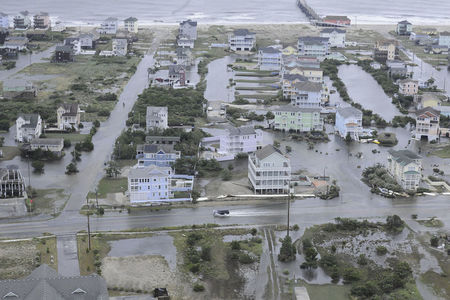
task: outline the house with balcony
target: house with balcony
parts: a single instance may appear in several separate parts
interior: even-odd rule
[[[255,47],[256,41],[256,34],[246,29],[237,29],[228,35],[228,43],[230,50],[235,51],[250,51]]]
[[[320,33],[320,37],[329,39],[329,43],[330,47],[341,48],[345,48],[346,35],[346,31],[342,29],[334,28],[324,28]]]
[[[137,167],[130,170],[128,177],[128,191],[131,204],[136,204],[150,202],[163,202],[186,201],[192,201],[191,194],[194,183],[194,177],[189,175],[176,175],[170,167],[159,167],[155,165],[151,165],[147,167]],[[177,193],[181,193],[185,195],[184,197],[177,197]]]
[[[9,198],[17,198],[26,197],[25,181],[17,165],[8,165],[8,166],[0,168],[0,199]],[[2,283],[0,280],[0,287]]]
[[[2,12],[0,12],[0,28],[8,29],[9,27],[9,18],[8,14],[6,14]]]
[[[20,114],[16,120],[16,135],[15,140],[20,143],[30,142],[32,139],[39,138],[42,133],[42,120],[39,114]]]
[[[191,48],[181,47],[177,47],[176,50],[177,61],[177,65],[181,65],[187,68],[189,68],[194,65],[195,65],[195,63]]]
[[[180,137],[178,136],[147,136],[145,137],[145,141],[147,144],[164,145],[171,145],[173,146],[180,142]]]
[[[173,165],[177,159],[181,158],[181,152],[174,150],[173,145],[142,144],[144,145],[137,145],[137,152],[136,159],[138,159],[137,167],[146,167],[152,165],[163,167],[169,167]]]
[[[138,33],[138,19],[134,17],[130,17],[124,20],[124,27],[127,32],[132,33]]]
[[[30,13],[27,11],[23,11],[16,15],[15,15],[13,20],[14,24],[14,29],[19,30],[26,30],[31,27],[31,23]]]
[[[280,150],[271,145],[267,145],[261,149],[251,154],[248,159],[248,177],[251,189],[253,190],[255,194],[288,194],[290,191],[291,167],[289,158],[282,154]]]
[[[179,25],[179,36],[185,36],[189,39],[195,41],[197,38],[197,22],[189,19],[188,20],[182,21]]]
[[[397,23],[396,31],[397,35],[407,35],[409,36],[413,30],[413,27],[411,23],[406,20],[404,20]]]
[[[19,51],[26,50],[28,45],[29,41],[27,37],[17,36],[7,36],[4,43],[0,48],[3,49],[7,49],[13,51]]]
[[[321,109],[319,108],[302,108],[290,105],[285,105],[273,111],[275,117],[271,125],[272,128],[276,130],[301,132],[322,131],[323,129],[323,120],[320,115]]]
[[[297,47],[298,45],[298,56],[304,56],[315,57],[319,59],[323,59],[327,55],[329,54],[329,46],[330,48],[329,38],[324,37],[308,36],[299,37]]]
[[[447,48],[450,47],[450,32],[446,31],[439,33],[438,44],[440,46],[446,46]]]
[[[283,62],[282,55],[281,51],[275,48],[271,47],[266,47],[258,50],[258,65],[260,70],[270,70],[277,71],[281,70],[281,69]]]
[[[30,141],[30,150],[33,151],[40,149],[43,151],[49,151],[59,156],[61,156],[63,152],[64,144],[64,139],[62,138],[35,138]]]
[[[117,33],[118,25],[118,19],[114,17],[109,17],[102,22],[100,26],[97,30],[98,33],[103,34],[115,35]]]
[[[240,127],[232,127],[228,129],[228,134],[219,136],[219,141],[220,145],[219,148],[219,152],[224,153],[233,154],[233,156],[239,153],[249,153],[254,152],[262,147],[262,132],[260,129],[256,129],[252,126],[244,126]]]
[[[297,75],[301,75],[307,78],[308,80],[309,81],[317,83],[322,83],[323,81],[323,72],[324,71],[319,68],[304,66],[296,66],[292,67],[284,67],[283,69],[283,73],[286,74]]]
[[[78,130],[81,120],[81,109],[77,103],[62,103],[58,108],[56,112],[57,114],[57,128],[61,130],[69,130],[73,129]]]
[[[186,70],[184,66],[182,65],[177,65],[179,64],[175,65],[169,65],[169,71],[168,76],[170,80],[172,83],[176,83],[182,86],[186,85]]]
[[[164,130],[168,128],[168,110],[167,106],[163,107],[155,106],[149,106],[147,107],[146,116],[146,129],[147,131],[154,130]]]
[[[440,128],[439,124],[440,120],[440,111],[435,109],[431,107],[426,107],[417,111],[416,112],[416,118],[415,139],[420,140],[425,139],[428,141],[438,140],[440,133]]]
[[[191,38],[187,35],[178,35],[177,38],[177,47],[186,48],[188,48],[193,49],[195,45],[195,40]]]
[[[388,151],[387,168],[388,172],[392,175],[399,185],[401,185],[404,190],[411,190],[416,191],[419,185],[421,178],[422,162],[422,158],[415,153],[409,150],[395,150],[391,149]]]
[[[399,60],[388,60],[387,62],[386,60],[386,65],[388,68],[388,73],[390,77],[392,77],[403,78],[408,76],[408,73],[407,66],[403,61]]]
[[[376,43],[374,51],[374,60],[384,64],[388,61],[392,61],[396,59],[397,53],[398,55],[397,42],[394,40],[378,40]]]
[[[56,46],[55,50],[55,54],[54,61],[57,62],[63,62],[65,63],[74,61],[73,60],[73,48],[67,45],[62,45],[64,46]]]
[[[40,12],[40,13],[33,16],[33,21],[35,30],[36,29],[45,30],[49,29],[51,24],[49,14],[46,12]]]
[[[417,94],[418,92],[419,84],[417,80],[413,80],[413,79],[408,78],[406,79],[401,80],[398,82],[399,88],[399,93],[406,96],[413,96]]]
[[[302,75],[298,74],[282,74],[281,84],[282,88],[283,96],[286,99],[290,99],[293,94],[294,96],[294,84],[300,82],[304,82],[308,81],[308,78]]]
[[[125,56],[127,55],[127,51],[128,43],[127,39],[112,39],[112,49],[113,53],[117,56]]]
[[[306,82],[299,82],[295,83],[293,89],[293,93],[291,96],[291,104],[298,107],[305,108],[318,108],[321,106],[322,94],[322,84],[308,81]]]
[[[342,138],[346,138],[348,134],[352,140],[358,141],[360,136],[363,131],[362,122],[363,113],[360,110],[350,106],[351,107],[338,108],[336,112],[335,125],[335,129],[339,134]]]

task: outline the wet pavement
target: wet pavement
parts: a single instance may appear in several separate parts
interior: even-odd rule
[[[80,274],[77,250],[77,244],[76,235],[62,236],[57,236],[57,245],[58,273],[64,276],[79,276]]]
[[[234,88],[226,88],[230,84],[229,80],[233,78],[233,71],[227,69],[227,65],[231,64],[235,61],[235,57],[227,56],[226,57],[215,60],[208,64],[208,73],[206,77],[207,86],[204,95],[205,98],[210,101],[232,102],[235,100],[234,95]]]

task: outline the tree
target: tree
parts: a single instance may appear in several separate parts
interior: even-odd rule
[[[66,166],[66,174],[70,175],[76,173],[80,171],[77,168],[76,163],[71,162],[70,164]]]
[[[296,258],[296,250],[294,245],[290,236],[287,235],[283,240],[278,257],[278,260],[284,262],[294,261]]]
[[[316,249],[314,247],[312,243],[309,239],[304,239],[302,242],[302,247],[304,256],[306,261],[300,266],[303,269],[317,268],[317,257],[318,253]]]
[[[436,236],[434,236],[430,238],[430,243],[432,247],[438,247],[439,242],[439,238]]]
[[[221,174],[222,179],[223,181],[227,181],[231,180],[232,176],[232,174],[230,170],[228,169],[224,169]]]
[[[353,268],[351,267],[347,267],[349,268],[345,268],[343,274],[344,283],[351,283],[357,281],[358,281],[361,279],[361,275],[358,269]]]
[[[265,116],[267,120],[270,120],[275,118],[275,115],[270,111],[268,111]]]
[[[69,139],[64,139],[64,148],[68,148],[71,147],[71,140]]]
[[[120,168],[117,163],[118,162],[112,161],[107,162],[108,166],[105,170],[108,177],[117,177],[121,172]]]
[[[4,143],[4,137],[0,137],[0,147],[2,147]]]
[[[43,173],[44,169],[44,163],[41,161],[36,160],[31,163],[31,164],[34,169],[34,172],[39,173]]]
[[[93,126],[96,128],[100,127],[100,121],[99,120],[95,120],[93,123]]]
[[[352,140],[351,136],[349,132],[347,132],[347,134],[345,138],[345,142],[348,144],[349,144],[353,141]]]
[[[72,162],[75,163],[78,161],[81,161],[81,153],[76,149],[75,149],[71,152],[72,156]]]
[[[404,226],[404,222],[398,215],[394,215],[392,216],[388,216],[386,220],[386,226],[387,230],[397,232],[402,230]]]

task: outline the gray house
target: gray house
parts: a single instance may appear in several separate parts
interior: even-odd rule
[[[404,21],[398,22],[396,29],[396,33],[399,35],[410,35],[412,31],[412,24],[406,20],[402,20]]]
[[[196,40],[197,38],[197,22],[189,19],[180,23],[179,31],[179,35],[182,36],[186,36],[190,39],[192,40]]]
[[[329,50],[330,46],[329,39],[328,37],[305,36],[303,37],[299,37],[298,42],[298,56],[319,57],[317,58],[323,57],[329,54]]]
[[[163,107],[157,106],[149,106],[147,107],[146,116],[146,127],[147,131],[152,130],[164,130],[168,128],[168,110],[167,106]]]
[[[96,274],[85,276],[76,276],[66,277],[59,274],[52,268],[45,264],[43,264],[36,269],[28,276],[22,279],[16,280],[6,280],[0,281],[0,295],[1,299],[9,299],[13,300],[17,299],[44,300],[63,300],[67,299],[74,300],[80,299],[87,300],[108,300],[109,297],[105,280]]]

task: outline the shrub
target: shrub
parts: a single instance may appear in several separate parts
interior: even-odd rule
[[[201,292],[205,290],[205,288],[202,284],[196,283],[195,285],[194,283],[193,290],[193,291],[197,292]]]
[[[358,258],[357,263],[362,266],[363,266],[368,264],[368,259],[367,259],[365,254],[361,254]]]
[[[197,264],[193,264],[189,267],[189,271],[195,274],[196,274],[200,271],[200,267],[199,264],[195,263]]]
[[[358,281],[361,279],[361,275],[359,271],[357,269],[350,267],[346,268],[345,268],[343,272],[343,276],[344,282],[345,284],[350,283],[357,281]]]
[[[255,236],[257,233],[257,229],[256,228],[252,228],[250,232],[251,234],[251,235]]]
[[[43,173],[44,169],[44,163],[41,161],[35,160],[37,161],[33,161],[32,164],[31,164],[34,170],[34,172],[39,173]]]
[[[438,247],[439,242],[439,238],[436,236],[434,236],[430,238],[430,243],[432,247]]]
[[[250,264],[254,262],[254,258],[249,255],[250,254],[245,253],[241,253],[239,256],[239,262],[243,264]]]
[[[294,231],[298,231],[299,229],[299,225],[298,224],[294,224],[292,228]]]
[[[95,120],[93,123],[93,126],[97,128],[100,127],[100,121],[99,120]]]
[[[287,262],[292,261],[296,259],[296,251],[295,247],[292,242],[292,240],[290,236],[286,236],[283,240],[279,255],[278,256],[278,260],[283,262]]]
[[[230,245],[232,250],[240,250],[241,248],[240,243],[239,241],[233,240]]]
[[[380,256],[387,254],[387,252],[388,252],[386,247],[384,246],[380,246],[382,245],[376,247],[376,251],[377,255],[381,255]]]
[[[64,139],[64,148],[68,148],[71,147],[71,140],[69,139]]]

